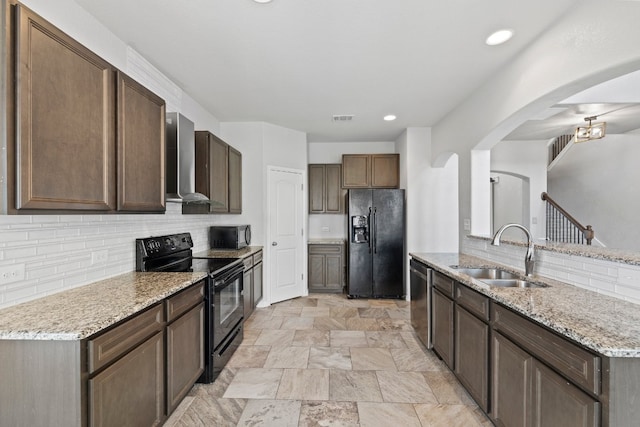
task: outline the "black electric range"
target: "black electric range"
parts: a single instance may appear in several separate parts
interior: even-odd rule
[[[190,232],[170,235],[136,239],[136,271],[172,272],[206,272],[205,301],[205,370],[198,382],[210,383],[215,380],[243,339],[244,306],[243,301],[243,275],[244,265],[241,259],[229,258],[194,258],[192,252],[193,243]]]

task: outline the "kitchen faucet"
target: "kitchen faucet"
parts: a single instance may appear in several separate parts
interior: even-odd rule
[[[513,227],[519,228],[526,234],[528,247],[527,252],[525,256],[525,275],[530,277],[533,273],[535,261],[534,256],[534,244],[532,236],[529,230],[525,227],[519,224],[515,223],[508,223],[510,224],[503,225],[495,234],[491,242],[491,244],[495,246],[499,246],[502,233],[508,228]]]

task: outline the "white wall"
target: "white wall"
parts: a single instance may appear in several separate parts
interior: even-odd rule
[[[492,172],[502,172],[527,178],[528,184],[528,200],[521,202],[520,208],[524,208],[523,214],[527,217],[516,221],[529,228],[535,239],[545,240],[545,204],[541,197],[541,193],[547,191],[547,173],[548,151],[546,139],[536,141],[502,141],[495,145],[491,150],[490,168]],[[524,235],[513,229],[511,237],[519,239]]]
[[[263,166],[264,146],[263,123],[259,122],[244,123],[234,122],[221,122],[220,127],[220,137],[242,153],[242,201],[243,211],[241,215],[214,215],[214,221],[219,224],[252,224],[252,245],[264,245],[263,212],[264,199],[261,191],[265,175],[265,171]]]
[[[263,122],[264,142],[264,155],[263,162],[264,166],[278,166],[302,170],[306,172],[307,168],[308,148],[307,144],[306,133]]]
[[[308,163],[342,163],[342,154],[369,154],[392,153],[396,152],[395,142],[384,141],[380,142],[308,142]]]
[[[640,2],[585,1],[582,7],[574,10],[554,24],[515,59],[508,63],[483,86],[433,127],[433,158],[437,159],[441,153],[453,151],[459,155],[459,197],[460,215],[459,230],[464,236],[463,219],[472,217],[472,209],[488,210],[487,205],[471,206],[471,167],[470,150],[475,149],[489,149],[529,117],[577,92],[598,83],[640,68],[640,52],[637,48],[637,42],[640,38],[640,28],[637,24],[637,18],[640,14]],[[594,19],[593,10],[597,10],[598,19]],[[483,200],[489,203],[489,197],[478,197]],[[485,188],[488,194],[489,188],[488,182]]]
[[[524,198],[529,199],[528,184],[525,191],[525,179],[529,183],[526,177],[491,172],[491,176],[495,181],[491,184],[493,201],[492,204],[492,234],[496,232],[502,225],[510,223],[519,223],[529,228],[528,214],[529,210],[527,205],[526,214],[524,211]],[[512,240],[521,241],[525,241],[526,237],[520,229],[510,228],[503,233],[503,237]]]
[[[640,199],[636,185],[640,180],[640,169],[637,164],[640,157],[640,135],[607,135],[605,139],[572,145],[571,149],[549,173],[548,181],[549,195],[584,225],[592,225],[597,239],[607,247],[640,251],[637,228],[640,209]]]

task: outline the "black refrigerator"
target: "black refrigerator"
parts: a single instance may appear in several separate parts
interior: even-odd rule
[[[349,298],[404,298],[405,292],[404,256],[405,212],[404,189],[349,189],[347,195],[348,249],[347,272],[347,293]]]

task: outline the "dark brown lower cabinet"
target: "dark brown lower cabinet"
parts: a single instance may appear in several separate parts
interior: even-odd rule
[[[434,351],[439,355],[482,409],[488,414],[494,424],[499,427],[636,427],[640,418],[640,357],[609,357],[584,347],[579,343],[494,300],[483,292],[435,270],[437,265],[426,264],[434,268],[432,275],[432,342]]]
[[[253,299],[253,262],[252,257],[248,257],[244,259],[243,287],[244,318],[245,320],[249,318],[252,313],[254,308]]]
[[[492,375],[492,417],[496,426],[523,426],[544,427],[548,426],[577,427],[591,427],[600,426],[600,404],[596,400],[536,359],[496,331],[492,339],[493,356]]]
[[[310,291],[315,292],[342,292],[345,281],[344,279],[345,275],[344,244],[308,244],[308,286]]]
[[[434,288],[432,295],[432,302],[433,310],[432,319],[433,323],[432,328],[432,340],[433,348],[450,369],[454,370],[454,302],[449,298],[442,294],[439,290]]]
[[[455,374],[463,385],[484,411],[488,411],[488,390],[489,344],[489,325],[476,317],[460,306],[456,304],[455,313],[456,318],[455,339]]]
[[[204,370],[204,303],[202,302],[173,322],[167,325],[166,331],[167,349],[167,414],[172,413],[193,386]]]
[[[244,259],[243,291],[244,313],[244,320],[248,319],[253,312],[257,304],[262,299],[262,273],[263,269],[262,258],[263,254],[261,250],[245,258]]]
[[[499,333],[494,332],[492,336],[492,415],[493,420],[497,427],[522,426],[530,426],[528,412],[531,393],[531,373],[534,358]]]
[[[159,425],[163,422],[165,410],[164,405],[164,346],[163,333],[159,332],[147,340],[125,356],[89,380],[88,388],[89,398],[89,425],[105,427],[138,426],[154,426]],[[53,392],[64,392],[62,390],[52,391]]]
[[[532,409],[532,426],[537,427],[555,426],[570,427],[594,427],[600,425],[600,404],[588,395],[534,358],[532,366],[532,388],[533,388],[531,405]]]
[[[258,254],[254,255],[253,282],[253,301],[254,309],[257,304],[262,298],[263,291],[262,286],[263,267],[262,258],[262,251]],[[259,255],[259,258],[256,257]]]

